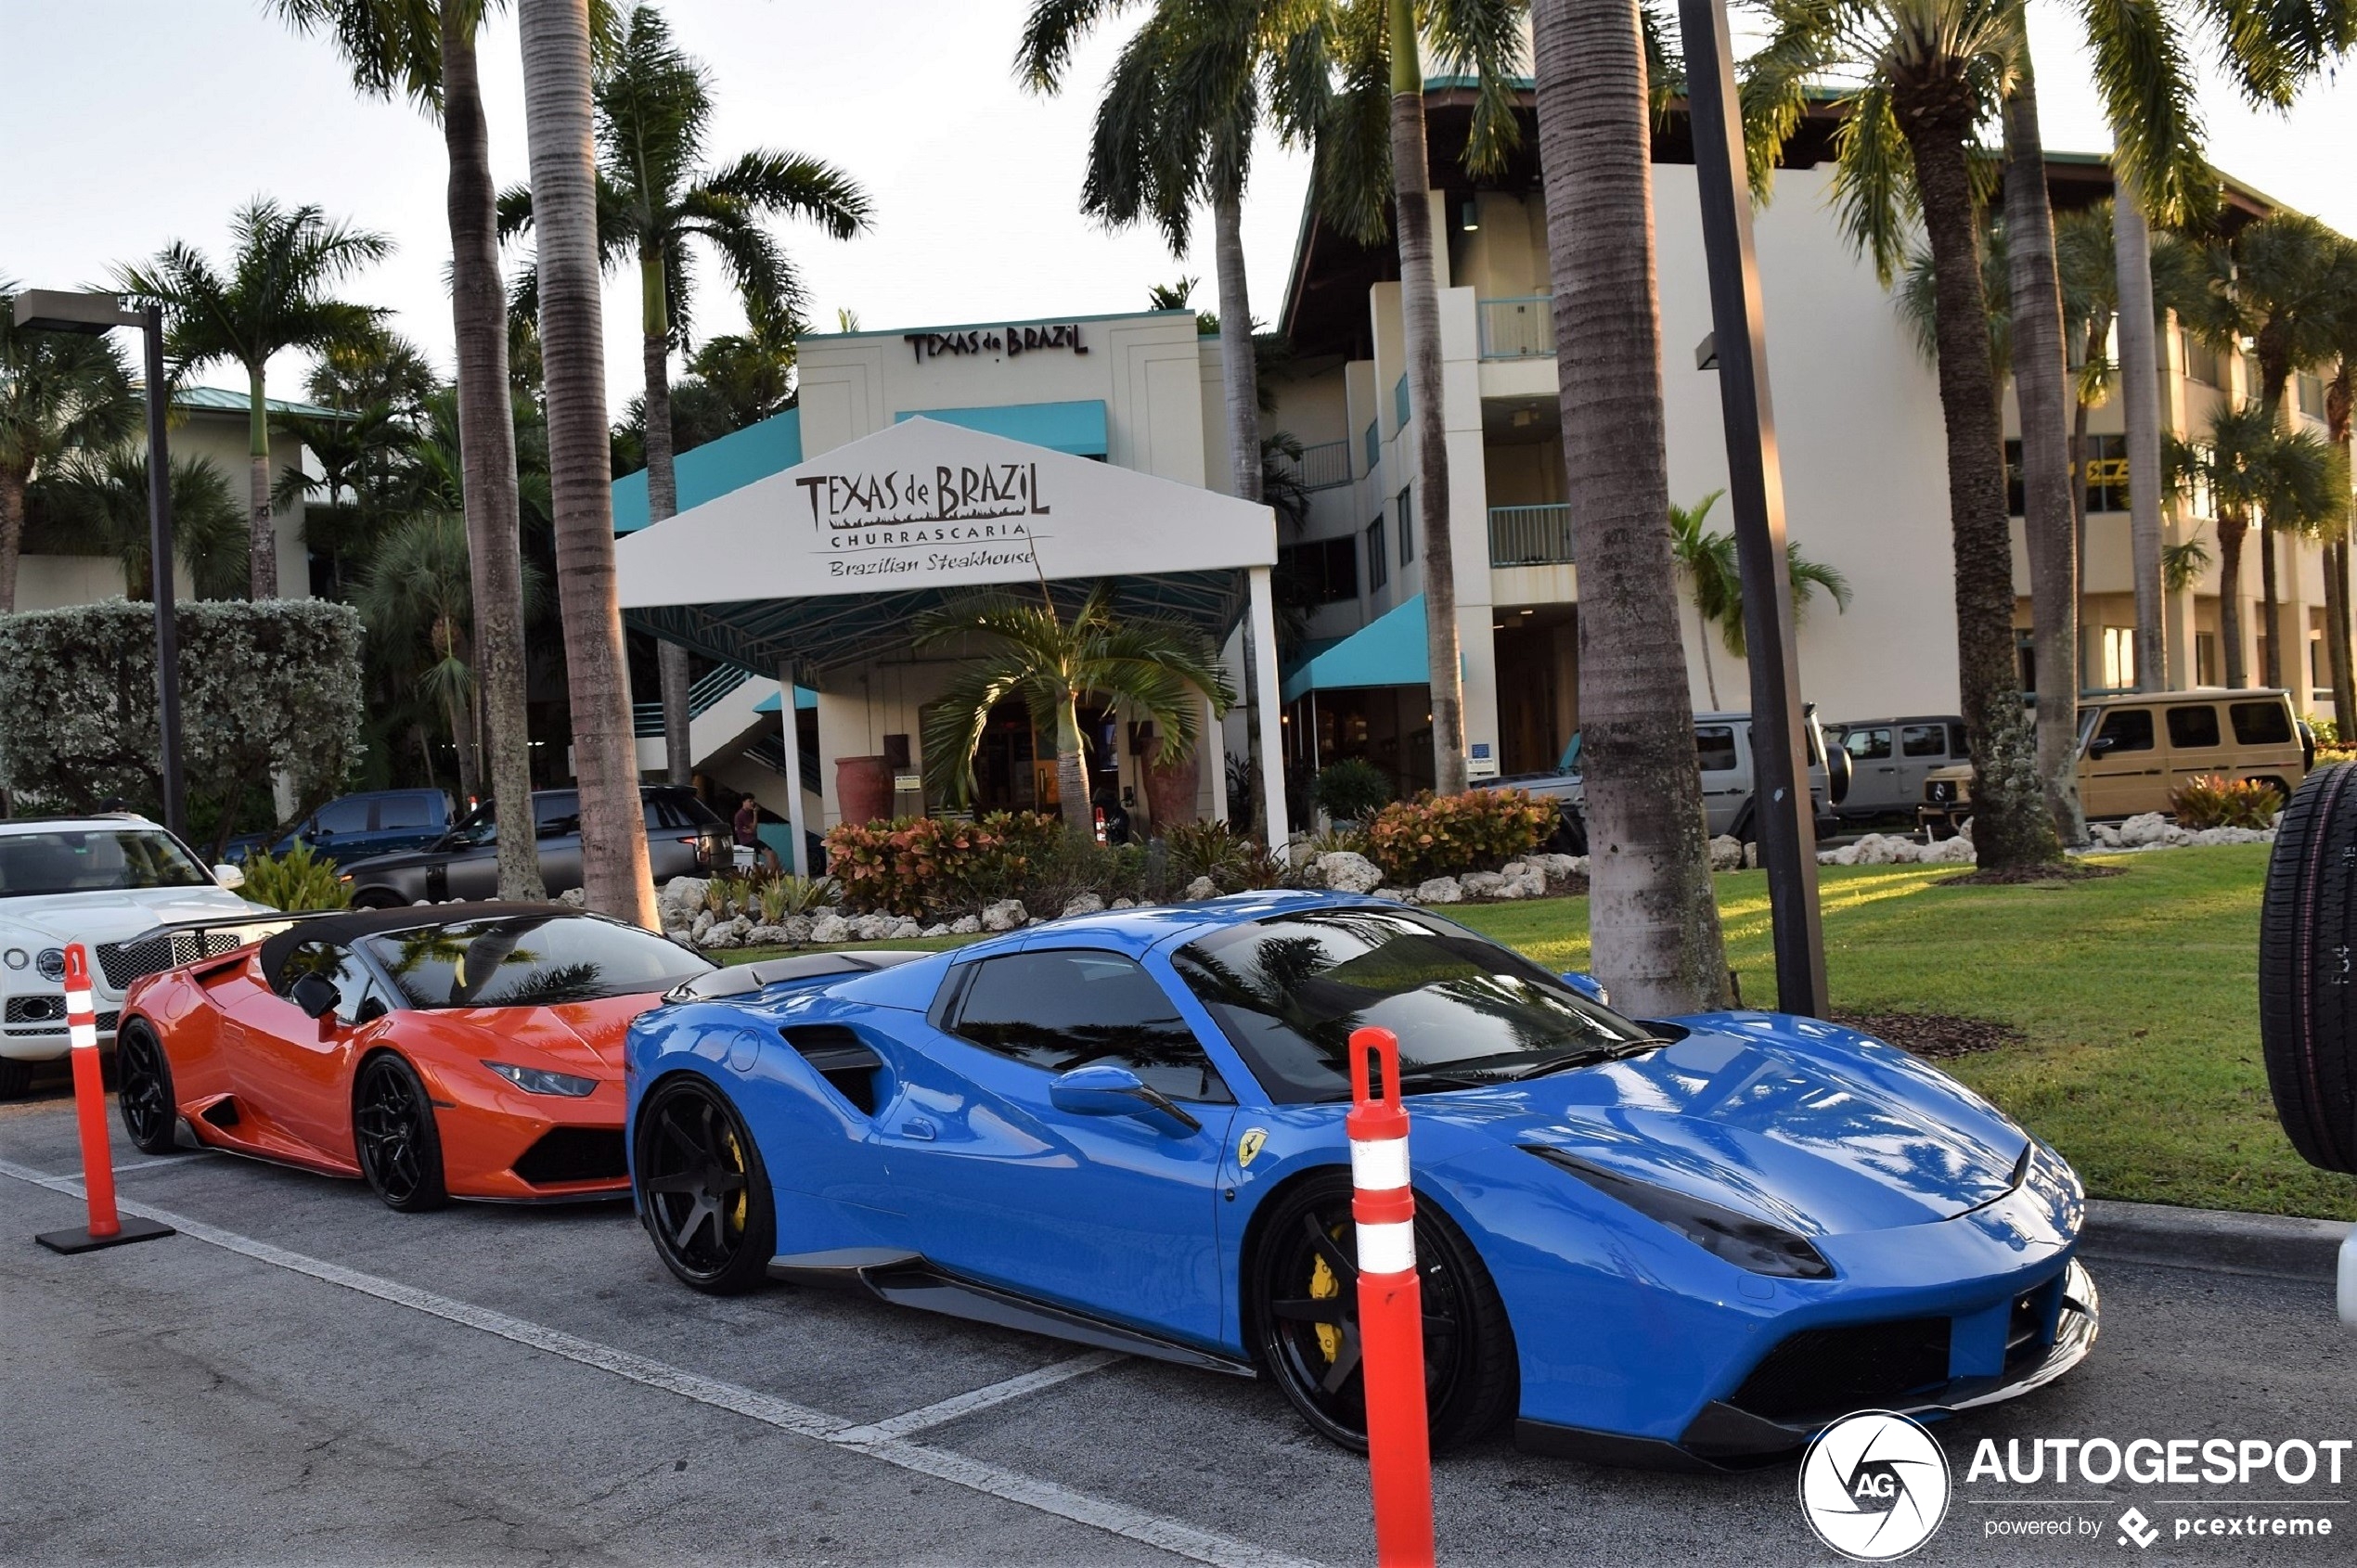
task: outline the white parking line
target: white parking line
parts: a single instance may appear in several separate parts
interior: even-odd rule
[[[898,1439],[1080,1377],[1125,1358],[1114,1352],[1089,1353],[863,1426],[848,1428],[833,1434],[831,1440],[848,1446],[868,1446]]]
[[[805,1407],[529,1321],[312,1257],[143,1203],[120,1201],[121,1210],[172,1226],[187,1237],[239,1255],[504,1339],[638,1383],[738,1414],[792,1433],[1221,1568],[1316,1568],[1308,1562],[959,1454],[906,1442],[903,1423],[1020,1383],[1027,1385],[922,1422],[927,1426],[1093,1370],[1114,1356],[1085,1356],[865,1428]],[[75,1198],[84,1196],[81,1182],[0,1160],[0,1175]]]

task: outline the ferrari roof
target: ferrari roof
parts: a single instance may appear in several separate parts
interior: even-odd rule
[[[563,904],[492,901],[339,911],[303,919],[262,941],[258,957],[264,974],[276,983],[288,956],[302,944],[317,941],[346,945],[364,937],[487,919],[578,917],[587,912]]]

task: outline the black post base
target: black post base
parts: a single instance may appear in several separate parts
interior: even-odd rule
[[[37,1234],[34,1239],[42,1245],[62,1254],[72,1254],[175,1235],[174,1227],[142,1218],[125,1215],[121,1219],[121,1230],[110,1237],[95,1237],[85,1227]]]

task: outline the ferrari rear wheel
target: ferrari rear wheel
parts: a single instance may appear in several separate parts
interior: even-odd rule
[[[1257,1351],[1280,1387],[1314,1429],[1338,1445],[1363,1451],[1367,1443],[1364,1382],[1360,1362],[1355,1232],[1349,1179],[1338,1174],[1309,1180],[1282,1199],[1267,1221],[1253,1260],[1251,1303]],[[1422,1305],[1427,1410],[1435,1447],[1449,1446],[1478,1437],[1510,1415],[1518,1389],[1518,1362],[1509,1321],[1489,1275],[1461,1231],[1428,1201],[1419,1203],[1414,1234]]]
[[[413,1213],[439,1209],[448,1202],[437,1125],[423,1085],[407,1061],[387,1051],[371,1058],[363,1065],[354,1094],[354,1126],[355,1147],[363,1175],[381,1201],[397,1212]]]
[[[135,1018],[123,1022],[116,1040],[115,1059],[119,1112],[128,1138],[142,1152],[152,1155],[171,1154],[176,1147],[177,1115],[169,1064],[155,1031],[144,1019]]]
[[[641,1213],[665,1266],[684,1283],[709,1293],[737,1293],[763,1281],[775,1249],[775,1215],[771,1191],[758,1150],[736,1110],[719,1090],[696,1076],[684,1075],[657,1086],[639,1112],[633,1166]]]

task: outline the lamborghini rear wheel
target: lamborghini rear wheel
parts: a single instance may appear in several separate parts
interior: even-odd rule
[[[1256,1348],[1278,1384],[1312,1427],[1333,1442],[1358,1450],[1366,1447],[1365,1398],[1359,1347],[1356,1245],[1349,1179],[1340,1174],[1310,1179],[1280,1200],[1261,1229],[1251,1275]],[[1434,1446],[1444,1447],[1478,1437],[1510,1414],[1518,1392],[1518,1363],[1510,1325],[1492,1280],[1462,1233],[1427,1200],[1419,1202],[1414,1235],[1422,1304],[1427,1409]]]
[[[177,1116],[168,1060],[153,1029],[144,1019],[135,1018],[123,1022],[116,1042],[115,1059],[119,1112],[129,1140],[145,1154],[161,1155],[173,1152],[176,1147]]]
[[[740,1292],[763,1281],[775,1247],[775,1216],[770,1188],[757,1148],[735,1108],[717,1088],[690,1074],[658,1085],[639,1112],[633,1167],[641,1214],[665,1266],[685,1284],[714,1294]]]
[[[362,1068],[354,1095],[354,1125],[355,1147],[363,1175],[383,1202],[399,1213],[423,1212],[443,1207],[448,1201],[437,1125],[424,1086],[409,1064],[398,1056],[386,1051],[369,1059]]]

